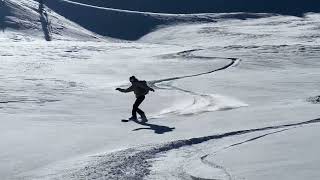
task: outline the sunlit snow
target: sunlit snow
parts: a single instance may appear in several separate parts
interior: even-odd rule
[[[246,13],[178,15],[127,11],[85,5],[62,0],[54,2],[67,7],[84,7],[95,13],[110,12],[135,18],[154,26],[143,34],[110,34],[136,39],[131,41],[102,36],[88,30],[46,7],[40,13],[38,2],[30,0],[5,0],[0,9],[0,111],[1,117],[0,138],[0,179],[182,179],[250,179],[254,180],[275,179],[289,180],[300,179],[317,180],[320,176],[318,169],[320,162],[318,154],[320,133],[319,129],[320,61],[320,13],[308,13],[301,17],[273,14]],[[114,88],[130,86],[128,78],[132,75],[147,81],[156,91],[148,94],[142,106],[150,120],[146,123],[130,121],[126,123],[120,121],[130,117],[132,103],[135,99],[134,94],[120,94]]]

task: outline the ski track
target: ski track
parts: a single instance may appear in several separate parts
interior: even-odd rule
[[[171,85],[172,84],[161,84],[161,83],[190,78],[211,74],[220,71],[225,70],[231,67],[236,66],[242,61],[238,58],[230,57],[224,57],[204,56],[194,55],[191,53],[204,50],[205,49],[190,49],[192,50],[187,50],[175,53],[164,55],[158,57],[164,58],[168,58],[199,59],[220,59],[231,60],[228,64],[222,67],[205,72],[198,73],[189,75],[179,76],[174,77],[148,81],[147,82],[149,86],[159,90],[174,90],[189,94],[189,95],[193,96],[193,103],[188,106],[191,112],[183,111],[184,107],[176,109],[169,108],[166,112],[161,112],[157,114],[148,118],[151,119],[162,117],[164,115],[168,115],[172,114],[179,115],[192,115],[197,114],[214,111],[221,111],[234,109],[247,106],[249,105],[235,99],[229,97],[225,97],[218,95],[202,94]],[[215,103],[216,100],[224,102],[217,105]],[[124,88],[130,84],[124,84],[120,86]]]
[[[307,103],[308,102],[315,104],[320,104],[320,96],[314,96],[316,97],[311,97],[307,99]]]
[[[236,179],[232,177],[232,176],[225,167],[222,166],[217,164],[217,163],[207,160],[207,159],[211,154],[211,156],[215,156],[218,153],[234,147],[237,146],[251,142],[265,137],[268,136],[286,131],[291,130],[289,129],[298,128],[296,127],[290,127],[292,128],[288,128],[280,130],[279,130],[261,135],[251,138],[247,140],[236,143],[233,144],[223,148],[220,150],[214,152],[214,153],[205,155],[200,157],[201,163],[202,163],[216,169],[218,169],[222,171],[224,173],[228,180],[231,180]],[[197,177],[191,174],[189,174],[186,172],[184,172],[188,175],[193,179],[198,180],[209,180],[209,179]]]
[[[237,58],[216,57],[196,56],[190,56],[191,53],[197,51],[204,50],[202,49],[192,49],[194,50],[189,50],[176,53],[176,54],[185,58],[185,57],[194,58],[198,58],[215,59],[227,59],[232,61],[228,64],[220,68],[209,71],[196,74],[181,76],[174,77],[157,80],[150,81],[148,82],[149,84],[150,85],[157,88],[156,84],[169,81],[177,80],[194,77],[210,74],[219,71],[224,70],[237,63],[236,62],[240,60]],[[166,55],[165,57],[167,57]]]
[[[58,173],[37,177],[32,177],[29,179],[100,179],[139,180],[144,178],[151,173],[150,167],[152,166],[152,159],[156,158],[158,154],[185,147],[195,145],[209,141],[258,132],[262,132],[270,130],[276,130],[276,131],[257,136],[225,147],[220,150],[213,153],[213,157],[218,152],[222,151],[247,143],[255,141],[267,136],[312,124],[320,123],[320,118],[312,120],[288,124],[271,126],[227,132],[225,133],[174,141],[162,144],[137,147],[130,148],[112,153],[104,154],[97,156],[92,156],[93,160],[85,167],[81,169],[75,169],[68,171],[63,169],[63,174]],[[230,60],[230,62],[224,66],[210,71],[194,74],[149,81],[148,84],[157,89],[174,90],[189,94],[206,99],[208,95],[198,93],[168,84],[157,86],[161,83],[206,75],[216,72],[226,70],[231,67],[236,65],[240,62],[240,58],[226,57],[217,57],[193,55],[193,53],[204,49],[192,49],[170,54],[159,56],[165,59],[175,58],[192,59],[221,59]],[[100,7],[75,2],[68,0],[60,0],[65,2],[88,7],[112,11],[122,13],[138,14],[146,16],[153,16],[157,18],[175,18],[186,22],[191,19],[198,18],[198,21],[205,21],[212,22],[214,15],[207,14],[185,15],[178,15],[140,12]],[[50,21],[45,13],[39,11],[40,19],[45,37],[48,41],[52,39]],[[37,99],[15,98],[18,100],[8,100],[0,102],[0,104],[17,103],[36,103],[55,102],[60,100],[51,99]],[[227,179],[232,180],[233,178],[226,168],[208,160],[209,154],[200,157],[201,162],[206,165],[219,169],[225,173]],[[319,103],[320,96],[308,98],[308,101],[312,103]],[[206,180],[206,179],[187,174],[191,179],[200,180]],[[150,128],[153,125],[149,124]]]
[[[32,179],[81,179],[109,179],[128,180],[126,179],[139,180],[150,174],[151,160],[157,157],[157,155],[171,150],[202,143],[212,140],[220,139],[228,137],[237,136],[257,132],[261,132],[269,130],[280,130],[274,132],[265,134],[239,143],[234,144],[228,147],[224,148],[225,149],[245,143],[254,141],[263,137],[295,128],[313,124],[320,123],[320,118],[312,120],[288,124],[271,126],[259,128],[234,131],[208,136],[175,141],[158,145],[151,145],[123,150],[112,153],[96,156],[94,158],[87,166],[79,170],[62,171],[66,174],[54,174],[44,177],[32,177]],[[227,172],[225,168],[216,164],[212,164],[212,166],[224,169],[229,179],[232,179],[231,175]],[[205,163],[209,163],[205,160],[208,155],[207,155],[201,158]],[[194,177],[195,180],[200,178]]]
[[[224,172],[228,179],[229,180],[233,180],[232,175],[228,172],[226,168],[217,164],[213,162],[207,161],[206,158],[210,155],[207,155],[203,156],[200,158],[202,163],[210,166],[214,168],[215,168],[219,169]],[[192,179],[197,180],[210,180],[212,179],[208,179],[197,177],[190,175]]]
[[[240,102],[236,102],[236,100],[232,100],[237,105],[231,104],[225,104],[219,108],[214,102],[218,98],[211,95],[205,94],[201,94],[168,84],[162,85],[166,87],[164,88],[156,84],[177,80],[211,74],[215,72],[221,71],[238,64],[240,61],[240,59],[231,57],[222,57],[204,56],[194,55],[191,53],[203,50],[204,49],[190,49],[192,50],[187,50],[176,53],[159,56],[165,58],[172,58],[195,59],[193,58],[202,59],[221,59],[232,60],[228,64],[220,68],[214,69],[210,71],[195,74],[168,78],[157,80],[149,81],[148,84],[156,89],[169,90],[176,90],[193,96],[193,103],[187,107],[180,108],[176,109],[170,109],[163,113],[161,113],[158,116],[168,115],[171,114],[190,115],[220,110],[229,110],[246,106],[248,106],[247,104]],[[190,112],[186,111],[185,108],[189,109]]]

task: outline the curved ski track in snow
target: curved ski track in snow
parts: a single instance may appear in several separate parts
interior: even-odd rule
[[[232,66],[238,62],[236,61],[240,61],[240,59],[236,58],[217,57],[211,57],[199,56],[195,56],[198,58],[215,59],[226,59],[231,60],[230,63],[220,68],[211,70],[211,71],[194,74],[190,75],[180,76],[168,78],[157,80],[147,82],[152,86],[157,87],[154,85],[163,82],[169,81],[178,80],[186,78],[196,77],[198,76],[210,74],[219,71],[224,70]],[[189,54],[193,52],[202,50],[204,49],[196,49],[192,50],[184,51],[177,53],[177,55],[184,55]]]
[[[185,58],[193,59],[191,58],[206,59],[223,59],[230,60],[230,63],[220,68],[214,69],[210,71],[190,75],[180,76],[151,81],[148,81],[149,85],[157,89],[170,90],[175,90],[189,94],[193,98],[192,102],[188,103],[184,103],[183,105],[171,107],[167,109],[162,110],[158,116],[173,114],[178,115],[190,115],[202,113],[207,112],[222,110],[228,110],[243,107],[248,105],[238,100],[229,97],[225,97],[220,95],[201,94],[184,89],[168,84],[157,86],[159,83],[189,78],[210,74],[220,71],[225,70],[234,65],[238,64],[241,60],[237,58],[219,57],[215,57],[194,55],[191,53],[202,50],[204,49],[191,49],[193,50],[188,50],[172,54],[161,56],[164,58],[176,58],[178,57],[186,59]]]
[[[216,111],[224,111],[231,110],[237,108],[248,106],[248,105],[236,99],[229,97],[220,95],[210,94],[197,94],[193,92],[190,92],[191,100],[187,101],[186,98],[185,98],[176,104],[175,104],[171,107],[162,110],[158,116],[160,117],[172,114],[175,115],[192,115],[209,112]],[[185,92],[187,91],[182,90],[182,89],[171,86],[171,87],[181,91]]]
[[[257,136],[244,141],[233,144],[223,148],[223,149],[217,151],[212,153],[213,154],[207,154],[200,157],[200,166],[203,165],[208,166],[212,169],[210,170],[214,169],[219,172],[220,170],[220,173],[216,174],[211,174],[216,178],[203,178],[189,172],[187,171],[189,170],[185,170],[185,174],[191,177],[192,179],[197,180],[203,180],[220,179],[224,179],[231,180],[236,179],[232,177],[232,176],[224,166],[219,165],[211,160],[212,161],[210,161],[206,159],[210,156],[214,156],[218,153],[220,152],[236,146],[237,146],[254,141],[262,138],[268,136],[286,131],[291,130],[289,129],[298,128],[296,127],[292,127],[284,129],[283,129]],[[196,173],[199,174],[199,172]]]
[[[259,128],[249,129],[234,131],[208,136],[175,141],[158,145],[152,145],[136,148],[132,148],[98,156],[93,160],[85,167],[79,170],[63,171],[63,174],[54,174],[44,177],[33,177],[33,179],[44,179],[42,178],[51,179],[83,179],[116,179],[120,180],[133,179],[142,179],[151,173],[150,169],[152,161],[158,154],[183,147],[199,144],[207,141],[229,137],[242,135],[257,132],[261,132],[269,130],[279,130],[272,133],[270,133],[242,142],[243,143],[249,142],[266,136],[288,130],[291,128],[300,127],[313,124],[320,123],[320,118],[317,119],[289,124],[270,126]],[[223,167],[215,164],[211,164],[217,168],[226,169]],[[201,159],[207,164],[205,160],[207,156],[203,156]],[[228,179],[232,178],[225,169]],[[194,177],[194,179],[202,179],[200,178]],[[232,146],[242,143],[237,143]]]
[[[204,50],[202,49],[190,49],[192,50],[187,50],[176,53],[159,56],[162,58],[177,58],[177,57],[185,59],[186,58],[193,59],[191,58],[202,59],[209,59],[213,60],[216,59],[220,59],[230,60],[229,63],[222,67],[205,72],[198,73],[189,75],[179,76],[157,80],[152,80],[147,82],[149,86],[159,90],[174,90],[182,92],[188,94],[192,98],[191,102],[186,102],[180,103],[179,102],[180,106],[174,105],[173,107],[169,107],[160,111],[159,113],[149,117],[150,119],[154,118],[158,118],[167,115],[191,115],[215,111],[221,111],[234,109],[247,106],[249,105],[234,98],[216,94],[202,94],[171,85],[172,84],[160,84],[166,82],[171,82],[177,80],[211,74],[215,72],[221,71],[237,65],[242,61],[239,58],[229,57],[200,56],[191,54],[194,52]],[[124,84],[123,87],[127,86],[129,84]]]

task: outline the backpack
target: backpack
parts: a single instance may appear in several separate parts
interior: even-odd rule
[[[139,84],[141,88],[139,89],[141,89],[141,93],[144,95],[147,95],[149,92],[150,91],[149,86],[148,86],[146,81],[139,81]]]

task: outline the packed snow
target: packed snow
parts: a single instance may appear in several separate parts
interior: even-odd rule
[[[100,7],[65,0],[53,1],[42,7],[34,0],[4,0],[0,6],[0,111],[2,122],[0,129],[0,179],[184,179],[250,179],[254,180],[275,179],[291,180],[296,179],[318,180],[320,176],[318,169],[320,162],[318,151],[320,144],[317,139],[320,135],[319,127],[320,63],[320,13],[307,13],[300,17],[276,14],[249,13],[169,14],[137,12]],[[109,32],[106,27],[93,32],[85,25],[105,27],[92,19],[80,19],[77,23],[70,21],[74,18],[62,13],[64,8],[69,9],[74,7],[78,10],[85,9],[98,16],[110,15],[109,19],[120,16],[128,21],[140,20],[132,31],[146,23],[144,31],[136,34],[127,29],[121,29],[117,35],[115,26]],[[114,89],[120,87],[124,88],[130,85],[128,78],[133,75],[144,80],[157,92],[150,92],[141,106],[150,120],[145,123],[138,121],[120,122],[130,117],[131,107],[135,99],[134,94],[121,94]],[[59,14],[52,10],[55,5],[61,5],[61,9],[56,9]]]

